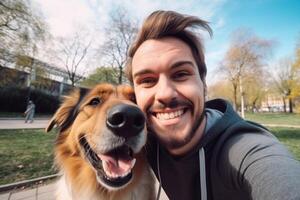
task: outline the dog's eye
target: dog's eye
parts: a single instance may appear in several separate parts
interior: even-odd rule
[[[89,103],[88,105],[95,106],[99,104],[100,102],[101,104],[101,102],[100,98],[93,98]]]

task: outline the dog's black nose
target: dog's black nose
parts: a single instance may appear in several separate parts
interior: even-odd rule
[[[115,106],[114,106],[108,111],[106,123],[108,128],[114,132],[114,134],[127,138],[129,137],[136,136],[139,132],[143,130],[145,125],[145,118],[141,110],[135,106],[124,104],[119,104]]]

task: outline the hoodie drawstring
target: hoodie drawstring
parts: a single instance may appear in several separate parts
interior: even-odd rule
[[[199,151],[199,157],[200,175],[200,184],[201,196],[201,200],[207,200],[207,193],[206,176],[205,152],[203,146]],[[161,191],[162,184],[161,181],[160,171],[159,156],[159,145],[157,142],[157,157],[156,155],[157,161],[157,166],[159,183],[159,187],[158,192],[156,198],[156,200],[159,200]]]
[[[199,158],[200,174],[200,182],[201,196],[201,200],[207,200],[207,193],[206,176],[206,170],[205,157],[205,153],[204,148],[201,148],[199,151]]]
[[[157,195],[156,200],[159,200],[161,191],[161,184],[162,186],[161,181],[160,171],[159,156],[159,145],[157,141],[156,145],[157,143],[157,149],[156,153],[157,151],[157,157],[156,155],[157,160],[156,164],[157,163],[158,178],[159,180],[159,187]]]

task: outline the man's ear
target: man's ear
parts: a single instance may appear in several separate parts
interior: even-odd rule
[[[54,126],[56,126],[61,129],[59,131],[63,131],[71,125],[75,119],[78,113],[79,104],[87,92],[89,90],[85,89],[76,89],[69,95],[65,97],[62,104],[56,112],[50,121],[48,125],[45,130],[47,132],[51,131]]]

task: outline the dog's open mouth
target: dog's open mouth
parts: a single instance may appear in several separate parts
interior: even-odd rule
[[[94,168],[96,170],[98,178],[104,183],[111,187],[117,188],[125,185],[131,180],[132,176],[132,170],[135,164],[136,159],[133,156],[133,152],[131,148],[125,145],[112,150],[103,154],[97,154],[92,150],[85,137],[81,137],[80,143],[83,148],[85,152],[85,156],[86,156],[88,160]]]

